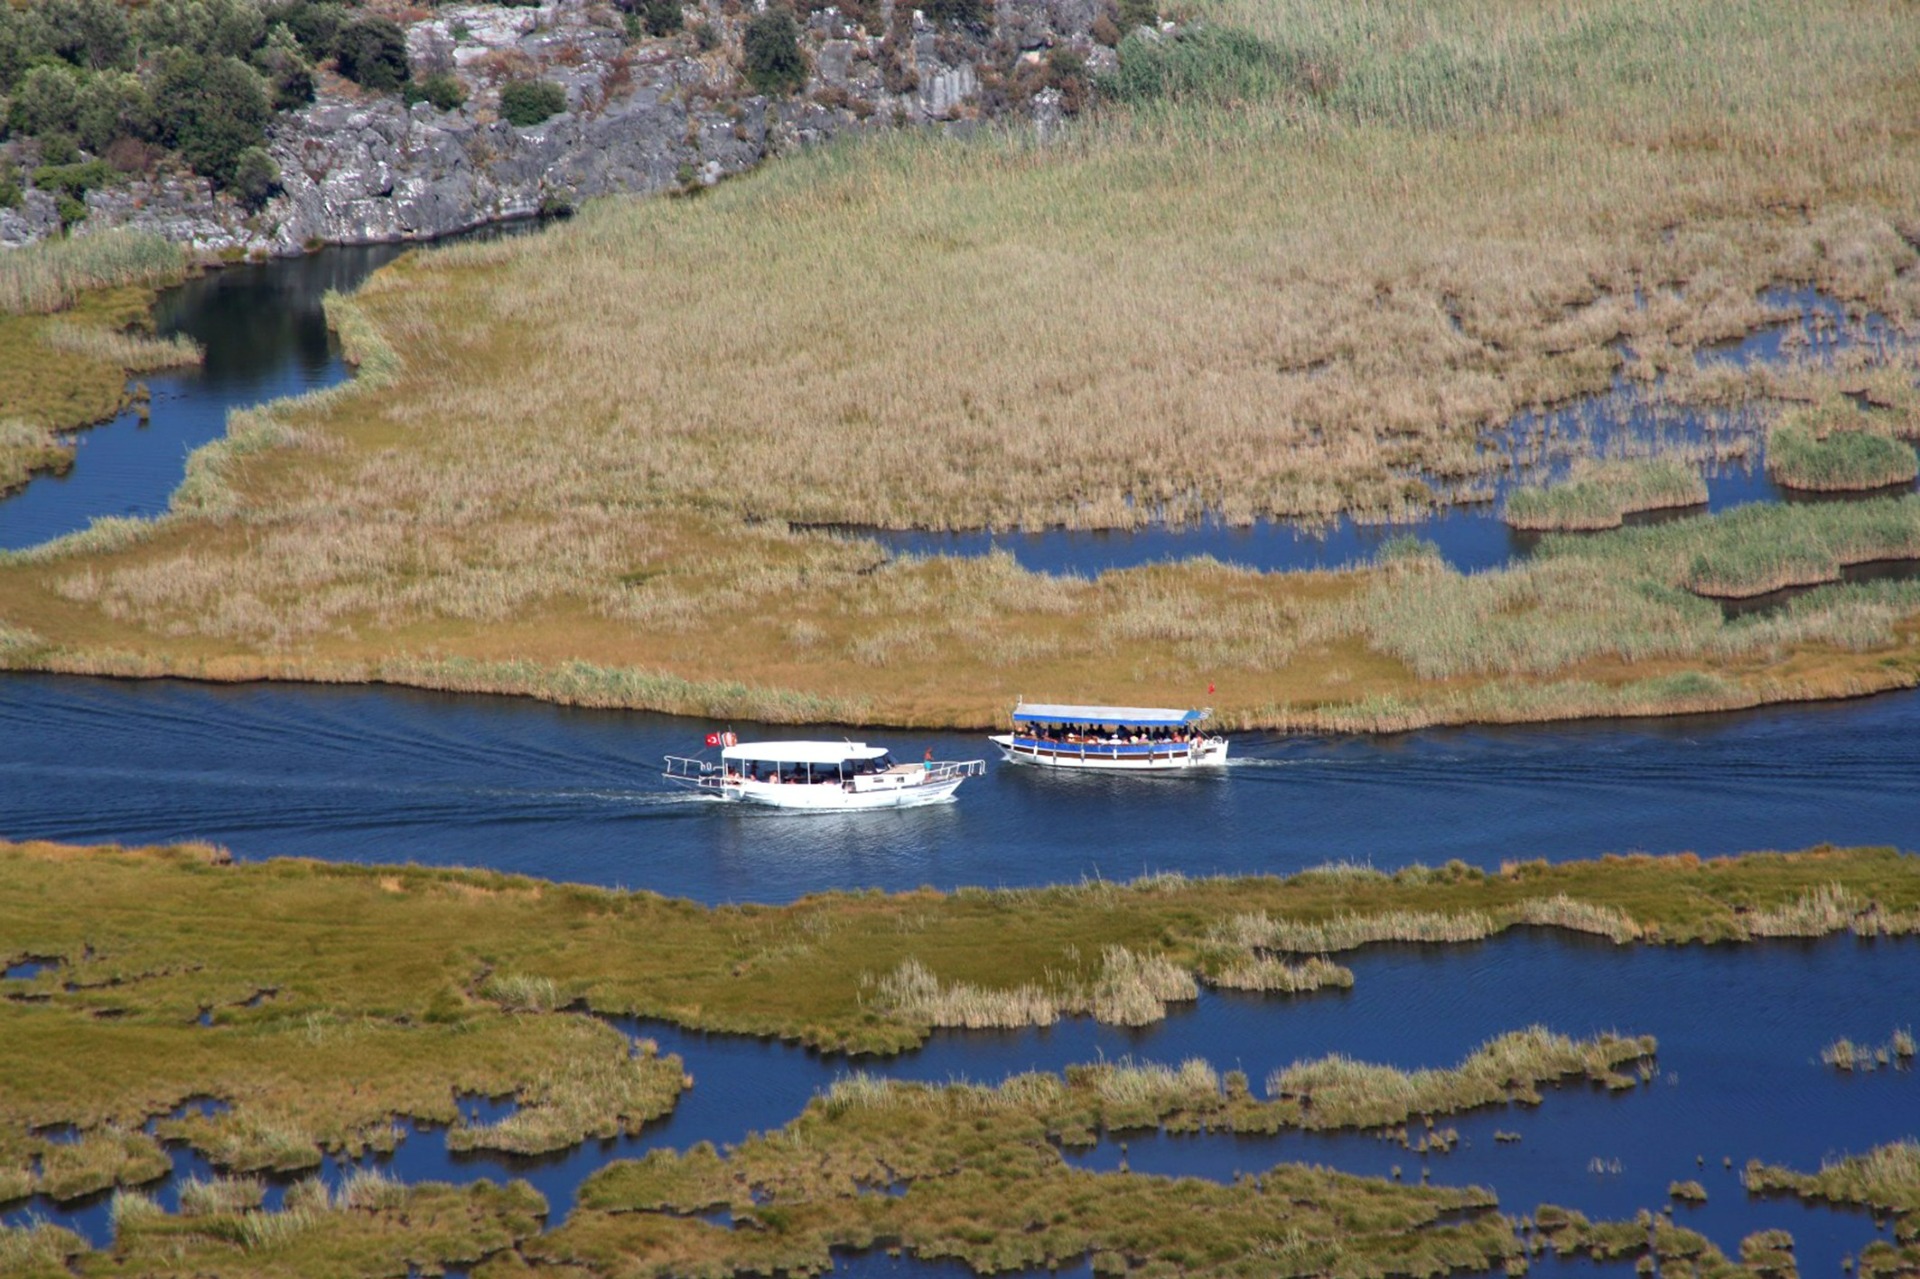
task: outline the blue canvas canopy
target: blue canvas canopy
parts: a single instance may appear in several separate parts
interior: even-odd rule
[[[1012,719],[1017,724],[1079,723],[1150,728],[1178,727],[1199,723],[1210,714],[1210,710],[1138,707],[1023,704],[1014,709]]]

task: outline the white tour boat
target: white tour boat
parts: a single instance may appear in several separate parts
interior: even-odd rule
[[[1212,712],[1208,709],[1059,705],[1021,705],[1012,712],[1013,732],[989,737],[1010,762],[1065,768],[1164,772],[1226,765],[1229,744],[1224,737],[1206,733],[1199,727]]]
[[[885,748],[860,743],[798,740],[725,745],[719,761],[667,755],[667,777],[724,800],[819,812],[920,806],[950,800],[964,779],[985,773],[984,761],[934,761],[896,763]]]

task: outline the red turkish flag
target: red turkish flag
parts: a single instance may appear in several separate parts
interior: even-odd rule
[[[721,745],[721,735],[717,732],[706,734],[705,741],[706,747],[715,747]]]

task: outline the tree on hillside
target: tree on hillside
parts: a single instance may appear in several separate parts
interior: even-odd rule
[[[790,94],[805,84],[808,73],[807,59],[799,46],[799,29],[790,10],[778,5],[770,5],[751,19],[746,26],[744,40],[746,78],[755,89],[766,94]]]
[[[410,70],[404,34],[392,20],[368,16],[341,29],[335,43],[336,64],[340,74],[366,88],[379,92],[395,91],[410,78]]]
[[[152,94],[159,141],[177,150],[195,171],[226,187],[234,184],[241,154],[263,144],[270,111],[262,80],[252,69],[233,57],[204,57],[188,52],[177,52],[165,59]]]

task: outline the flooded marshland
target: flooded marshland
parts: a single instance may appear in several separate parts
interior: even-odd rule
[[[0,681],[0,836],[84,842],[212,839],[245,860],[281,856],[479,866],[718,902],[785,901],[825,889],[1025,885],[1151,874],[1284,873],[1335,859],[1394,867],[1639,851],[1721,853],[1832,842],[1911,845],[1920,813],[1920,695],[1706,717],[1334,738],[1242,734],[1222,776],[1176,780],[1057,776],[994,765],[951,806],[867,817],[744,815],[670,789],[657,774],[662,754],[696,750],[709,725],[667,717],[378,688],[198,685],[9,675]],[[1886,1229],[1868,1214],[1748,1196],[1737,1173],[1750,1157],[1810,1170],[1825,1158],[1920,1134],[1920,1083],[1909,1068],[1842,1074],[1820,1063],[1821,1048],[1841,1036],[1879,1043],[1920,1009],[1920,956],[1913,942],[1851,938],[1660,950],[1525,933],[1465,946],[1376,946],[1349,956],[1354,989],[1294,998],[1205,993],[1160,1023],[1134,1031],[1075,1019],[1045,1030],[942,1033],[899,1059],[853,1061],[766,1041],[625,1021],[619,1028],[682,1057],[695,1081],[672,1115],[641,1134],[534,1160],[448,1152],[444,1132],[405,1121],[395,1153],[364,1160],[408,1181],[528,1177],[562,1219],[587,1176],[612,1160],[780,1127],[820,1091],[856,1069],[904,1079],[985,1081],[1096,1060],[1201,1058],[1254,1080],[1294,1061],[1334,1053],[1410,1068],[1450,1066],[1491,1036],[1536,1022],[1575,1037],[1610,1030],[1658,1037],[1657,1066],[1628,1091],[1550,1088],[1539,1108],[1500,1107],[1441,1120],[1461,1138],[1449,1153],[1421,1152],[1375,1134],[1285,1134],[1273,1137],[1115,1135],[1062,1156],[1078,1166],[1225,1180],[1287,1160],[1493,1190],[1514,1215],[1549,1201],[1612,1219],[1667,1206],[1669,1183],[1698,1178],[1709,1198],[1673,1213],[1732,1254],[1745,1233],[1774,1226],[1794,1232],[1803,1271],[1829,1273]],[[220,273],[191,283],[162,303],[162,331],[189,331],[209,348],[204,371],[155,381],[152,425],[123,420],[89,434],[71,477],[39,480],[0,506],[0,546],[27,546],[109,515],[162,512],[190,448],[219,437],[228,408],[332,383],[346,373],[317,309],[324,289],[349,287],[393,250],[369,248]],[[896,550],[970,552],[1004,544],[1031,567],[1074,573],[1200,552],[1273,569],[1364,560],[1386,535],[1429,536],[1459,568],[1492,567],[1528,550],[1488,503],[1392,528],[1193,527],[1124,534],[888,535]],[[980,735],[823,728],[777,733],[866,736],[902,751],[965,759],[988,754]],[[40,1216],[108,1242],[110,1202],[33,1200],[0,1206],[8,1225]],[[1752,463],[1730,456],[1708,478],[1711,509],[1780,497]],[[965,1274],[877,1254],[839,1259],[845,1273]],[[217,1171],[179,1147],[156,1198],[174,1208],[182,1179]],[[1776,359],[1776,329],[1705,359]],[[511,1099],[463,1098],[462,1107],[483,1120],[511,1113]],[[47,961],[21,958],[0,975],[0,988],[41,975]],[[1687,424],[1646,419],[1646,432],[1700,443]]]

